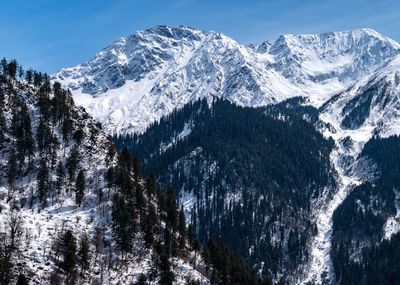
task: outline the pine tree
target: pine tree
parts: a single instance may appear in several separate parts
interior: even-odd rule
[[[16,285],[28,285],[28,282],[24,274],[21,273],[18,277],[18,279]]]
[[[17,61],[14,59],[10,61],[7,66],[7,70],[8,76],[9,76],[14,79],[16,78],[18,65]]]
[[[65,168],[62,162],[63,161],[59,161],[56,171],[56,182],[55,184],[57,192],[60,193],[63,189],[65,185],[66,180],[65,182],[66,177]]]
[[[86,184],[85,179],[85,174],[84,170],[80,170],[77,176],[76,182],[76,186],[75,190],[76,194],[76,204],[80,207],[82,203],[84,197],[85,189],[86,186],[84,185]]]
[[[72,131],[73,127],[72,120],[68,119],[70,118],[65,118],[63,122],[62,129],[63,138],[64,144],[67,143]]]
[[[107,171],[105,176],[107,183],[107,187],[109,188],[113,188],[115,184],[115,168],[111,166],[110,166]]]
[[[75,175],[78,165],[79,153],[78,146],[76,145],[74,145],[71,150],[70,153],[69,157],[67,160],[66,166],[70,183],[74,181],[75,181]]]
[[[17,161],[17,157],[16,152],[14,148],[12,148],[9,155],[8,166],[8,183],[10,188],[13,189],[15,180],[17,176],[18,170]]]
[[[61,268],[67,273],[67,276],[70,276],[71,273],[75,271],[77,260],[76,252],[77,248],[76,243],[76,239],[72,231],[71,230],[67,230],[61,237],[60,246],[61,244],[63,260],[61,264]]]
[[[10,257],[2,254],[0,254],[0,284],[5,285],[7,285],[11,283],[12,275],[12,270],[13,266]]]
[[[0,63],[2,75],[5,76],[7,76],[7,69],[8,63],[6,59],[4,58],[3,58]]]
[[[28,69],[25,74],[25,79],[29,85],[32,84],[33,76],[33,71],[32,69]]]
[[[49,173],[47,165],[45,159],[42,159],[40,163],[37,178],[37,187],[39,195],[39,199],[42,206],[43,207],[45,206],[46,196],[50,189],[49,180]]]
[[[24,70],[21,64],[20,66],[19,64],[18,69],[18,76],[21,81],[22,79],[23,81],[25,72]]]
[[[40,86],[42,82],[42,78],[43,76],[41,72],[38,72],[34,71],[33,76],[33,83],[35,87],[39,87]]]
[[[35,144],[32,133],[31,121],[26,104],[23,104],[21,108],[22,124],[22,126],[24,134],[23,138],[24,140],[25,153],[28,157],[29,161],[32,155],[33,156],[35,148]]]
[[[89,269],[90,263],[90,259],[91,259],[90,255],[89,238],[86,234],[83,234],[81,237],[79,245],[78,256],[78,263],[80,267],[82,272],[84,272]]]
[[[149,207],[148,214],[146,218],[145,226],[144,231],[144,237],[145,243],[147,248],[151,248],[152,244],[153,246],[154,238],[154,228],[157,223],[157,217],[156,212],[153,205],[152,206],[150,202],[149,204]]]
[[[141,175],[141,165],[140,160],[136,155],[133,160],[133,166],[135,181],[137,181]]]
[[[146,285],[148,284],[146,276],[143,274],[141,274],[138,279],[138,281],[134,284],[137,285]]]
[[[129,174],[131,171],[132,164],[131,160],[132,160],[130,153],[127,147],[125,147],[122,151],[119,157],[119,166],[124,169],[126,169]]]
[[[78,145],[80,145],[84,137],[84,133],[82,129],[78,129],[73,135],[73,139],[77,142]]]
[[[113,198],[112,215],[112,227],[114,239],[116,243],[118,248],[121,252],[123,259],[124,257],[124,253],[132,251],[132,242],[134,231],[134,224],[131,218],[131,210],[128,206],[123,196],[118,194],[114,194]]]
[[[181,207],[181,210],[179,214],[179,228],[178,226],[179,234],[179,247],[181,250],[184,249],[186,241],[186,221],[183,207]]]
[[[169,259],[167,255],[163,254],[160,257],[160,285],[172,285],[175,279],[174,273],[171,270],[171,264]]]

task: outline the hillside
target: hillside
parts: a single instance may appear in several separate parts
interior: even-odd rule
[[[225,100],[216,100],[210,105],[204,99],[188,105],[155,123],[143,135],[123,136],[116,139],[117,145],[122,148],[126,145],[135,153],[142,158],[144,171],[149,173],[154,172],[162,185],[170,185],[177,189],[180,201],[186,211],[187,218],[192,224],[201,242],[205,242],[210,238],[221,240],[233,248],[262,275],[278,280],[282,275],[288,277],[289,285],[300,275],[306,263],[310,261],[310,245],[316,232],[315,210],[328,200],[335,188],[335,173],[329,157],[335,142],[323,138],[313,125],[318,119],[318,111],[311,107],[302,107],[298,105],[304,99],[295,99],[287,102],[293,109],[286,108],[285,104],[264,108],[239,107]],[[309,117],[309,122],[304,121],[302,117]]]
[[[31,70],[25,71],[16,62],[3,60],[0,78],[0,232],[0,284],[44,284],[195,284],[199,281],[209,285],[211,276],[218,285],[219,270],[225,270],[221,277],[258,283],[258,279],[250,274],[241,260],[219,245],[212,246],[207,261],[203,260],[200,248],[179,211],[173,190],[160,191],[153,178],[143,179],[140,173],[140,164],[126,152],[118,153],[109,137],[103,131],[100,124],[93,120],[82,107],[76,107],[69,91],[62,89],[59,83],[51,83],[47,75]],[[214,265],[215,259],[224,251],[229,263]],[[232,277],[233,270],[242,275]]]

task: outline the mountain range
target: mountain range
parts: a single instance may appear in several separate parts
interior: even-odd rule
[[[306,97],[312,106],[319,107],[334,96],[350,88],[358,88],[357,83],[362,80],[371,81],[367,77],[388,65],[386,69],[395,68],[396,62],[395,58],[400,52],[400,44],[370,29],[363,29],[341,32],[334,32],[317,35],[284,35],[273,41],[267,41],[260,44],[243,45],[220,33],[214,32],[206,32],[186,27],[176,27],[158,26],[118,40],[98,53],[94,58],[83,64],[70,68],[63,69],[52,76],[73,91],[75,101],[86,108],[104,127],[110,133],[119,133],[142,132],[153,122],[190,102],[200,98],[222,97],[242,106],[263,106],[299,96]]]
[[[64,68],[50,76],[31,70],[24,71],[15,61],[0,61],[0,221],[0,280],[5,284],[26,279],[32,284],[59,284],[62,280],[70,283],[99,284],[288,284],[311,285],[334,284],[399,284],[400,208],[400,138],[400,44],[371,29],[361,29],[312,35],[282,35],[275,40],[252,44],[242,44],[221,33],[186,27],[157,26],[117,40],[86,62],[74,67]],[[19,276],[10,274],[12,266],[17,269]]]
[[[186,118],[185,124],[172,120],[170,124],[179,126],[157,140],[157,134],[151,129],[163,128],[163,118],[180,110],[185,114],[186,106],[204,98],[210,104],[218,98],[222,98],[242,107],[263,107],[279,104],[293,110],[303,110],[303,106],[314,108],[312,112],[299,111],[303,119],[310,120],[314,115],[318,118],[309,122],[326,138],[332,139],[335,145],[330,154],[331,174],[335,182],[322,191],[307,198],[312,210],[305,214],[317,230],[315,234],[305,234],[305,246],[296,249],[309,248],[296,266],[283,265],[271,275],[275,280],[280,274],[287,274],[290,283],[303,284],[309,282],[319,284],[326,282],[346,284],[355,275],[343,276],[337,272],[336,253],[332,251],[334,224],[334,213],[357,187],[374,179],[374,161],[363,154],[364,145],[373,137],[385,138],[399,133],[400,44],[371,29],[361,29],[339,32],[330,32],[317,35],[282,35],[276,40],[244,45],[218,32],[206,32],[188,27],[157,26],[120,39],[101,51],[92,59],[78,66],[63,69],[53,75],[54,79],[71,89],[78,104],[85,107],[94,118],[100,121],[108,133],[129,138],[120,140],[120,144],[130,146],[133,153],[152,133],[154,138],[148,141],[151,152],[147,156],[141,153],[143,161],[151,164],[155,153],[160,152],[168,157],[165,167],[157,172],[165,184],[171,183],[180,190],[181,202],[191,208],[202,200],[199,195],[194,200],[190,193],[196,193],[199,188],[180,181],[180,173],[187,171],[200,179],[207,180],[208,175],[191,165],[198,165],[198,160],[208,163],[214,159],[217,164],[221,162],[206,151],[206,157],[199,158],[196,152],[201,143],[195,143],[173,159],[169,156],[169,148],[191,140],[198,125],[193,114]],[[386,217],[387,225],[379,229],[387,239],[398,230],[396,213]],[[253,187],[251,183],[235,184],[226,185],[232,192],[224,196],[226,201],[232,195],[241,195],[244,189]],[[242,252],[242,256],[250,260],[257,269],[267,261]],[[359,261],[360,252],[347,259],[346,263]],[[283,263],[289,259],[285,253],[274,262]],[[211,130],[204,134],[208,140],[214,140]],[[288,241],[284,237],[275,239],[282,241],[282,247]],[[268,230],[259,235],[273,235],[273,231]],[[243,197],[237,200],[240,205],[246,202]],[[347,243],[341,247],[351,252]],[[281,220],[276,223],[282,226],[286,223]],[[203,203],[214,203],[212,198]],[[210,193],[214,186],[205,191]],[[225,216],[232,210],[225,210]],[[292,227],[287,234],[293,234]],[[238,171],[237,165],[232,171]],[[239,156],[229,158],[236,160]]]

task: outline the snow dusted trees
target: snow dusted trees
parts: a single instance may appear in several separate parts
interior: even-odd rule
[[[13,268],[13,260],[16,254],[19,250],[20,245],[23,232],[23,221],[21,215],[15,211],[10,211],[4,222],[3,220],[5,232],[0,233],[0,284],[10,284],[12,278]]]

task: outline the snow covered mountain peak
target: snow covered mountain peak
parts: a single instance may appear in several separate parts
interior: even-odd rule
[[[347,89],[360,79],[371,74],[400,53],[400,44],[383,36],[371,29],[363,29],[341,32],[333,32],[316,35],[283,35],[274,41],[253,45],[243,45],[220,33],[211,31],[207,32],[184,26],[172,27],[161,25],[119,39],[101,51],[91,60],[75,67],[63,69],[56,73],[53,78],[72,90],[76,102],[86,108],[95,118],[101,122],[109,133],[143,132],[150,123],[191,101],[204,97],[223,97],[240,105],[249,106],[261,106],[281,101],[294,96],[305,96],[315,106],[320,106],[334,95]]]
[[[279,37],[270,47],[267,52],[273,56],[270,63],[274,68],[278,70],[286,77],[292,78],[295,82],[304,83],[308,80],[315,82],[325,81],[329,79],[336,78],[342,82],[347,82],[355,80],[374,71],[377,67],[382,65],[389,59],[399,53],[400,49],[400,45],[396,42],[383,36],[371,29],[359,29],[349,31],[324,33],[319,35],[284,35]]]

